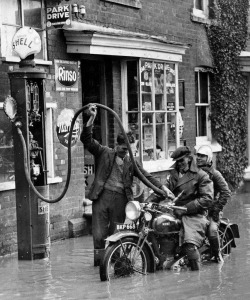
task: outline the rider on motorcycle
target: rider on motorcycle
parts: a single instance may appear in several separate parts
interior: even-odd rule
[[[170,175],[167,181],[166,185],[173,193],[176,197],[181,195],[174,204],[177,206],[185,206],[187,209],[186,213],[182,210],[175,210],[175,214],[182,219],[184,234],[183,249],[188,258],[191,270],[199,270],[200,266],[200,255],[198,249],[203,243],[209,222],[206,216],[207,209],[212,205],[214,189],[213,188],[213,183],[206,172],[197,167],[188,147],[184,146],[176,149],[171,156],[175,162],[174,169],[170,171]]]
[[[219,242],[218,229],[220,222],[221,218],[223,214],[222,212],[223,208],[231,197],[231,192],[229,188],[227,183],[221,173],[213,167],[212,159],[213,155],[211,147],[207,145],[203,145],[198,148],[196,155],[196,163],[198,167],[205,171],[213,182],[214,186],[214,202],[212,206],[209,210],[208,217],[209,215],[210,224],[208,230],[208,237],[210,244],[212,252],[216,262],[223,262],[223,259],[219,250],[220,246]]]

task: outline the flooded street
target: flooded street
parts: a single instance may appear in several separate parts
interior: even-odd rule
[[[123,278],[110,283],[99,281],[99,268],[93,267],[92,236],[86,236],[53,243],[51,247],[51,255],[49,260],[18,261],[16,256],[0,258],[1,271],[0,276],[0,299],[8,300],[23,299],[27,300],[44,299],[137,299],[171,299],[196,299],[200,300],[233,299],[245,300],[250,299],[250,194],[235,195],[224,211],[224,216],[239,225],[241,238],[236,240],[237,248],[233,248],[230,256],[225,259],[225,263],[221,266],[214,263],[203,265],[200,272],[183,271],[179,272],[169,271],[158,271],[157,273],[135,278]]]

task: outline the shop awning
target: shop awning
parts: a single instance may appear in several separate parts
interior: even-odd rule
[[[165,37],[157,36],[152,36],[144,34],[105,27],[72,21],[70,25],[65,25],[63,29],[66,40],[68,53],[103,55],[130,57],[138,57],[170,61],[177,62],[181,62],[186,50],[189,46],[184,44],[172,41],[168,41]]]

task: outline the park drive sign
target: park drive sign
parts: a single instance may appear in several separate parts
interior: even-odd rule
[[[13,51],[17,53],[21,59],[25,59],[28,56],[32,54],[38,54],[41,50],[41,40],[39,35],[33,28],[27,27],[21,27],[16,33],[13,38],[12,43],[12,47]]]

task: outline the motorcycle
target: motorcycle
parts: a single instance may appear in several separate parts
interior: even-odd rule
[[[188,268],[188,261],[186,256],[182,249],[182,222],[174,214],[175,209],[185,210],[185,207],[174,206],[174,202],[167,202],[165,201],[160,203],[131,201],[126,204],[126,220],[124,224],[117,224],[117,231],[106,239],[106,246],[104,255],[100,265],[100,277],[101,281],[111,280],[127,276],[144,275],[155,272],[159,269],[176,270],[184,268]],[[227,255],[231,253],[231,248],[236,247],[235,238],[239,238],[238,224],[233,224],[226,218],[222,218],[219,226],[220,250],[222,255]],[[205,239],[204,243],[199,249],[202,262],[211,260],[212,256],[208,239]]]

